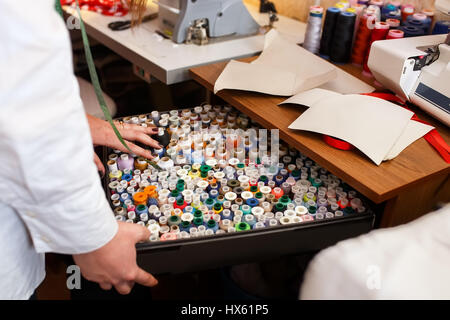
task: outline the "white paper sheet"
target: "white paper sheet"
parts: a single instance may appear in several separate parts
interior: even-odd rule
[[[422,137],[435,127],[418,122],[414,120],[410,120],[402,134],[396,143],[392,148],[388,154],[383,160],[390,160],[394,158],[400,154],[403,150],[415,141]]]
[[[336,78],[337,74],[336,67],[311,53],[301,47],[282,38],[275,30],[271,30],[266,36],[265,48],[259,58],[251,63],[251,67],[245,68],[231,61],[220,75],[215,84],[214,89],[215,93],[223,89],[232,89],[245,90],[284,96],[290,96],[302,91],[316,87]],[[296,76],[292,80],[292,72]]]
[[[238,88],[242,90],[261,92],[274,95],[288,96],[292,94],[294,88],[296,76],[294,72],[282,71],[276,68],[268,66],[263,68],[257,65],[231,60],[225,68],[222,74],[226,74],[226,77],[219,76],[215,84],[215,93],[217,88],[227,88],[231,89],[227,79],[233,79],[234,89]],[[248,78],[241,75],[251,75],[252,79],[250,82]]]
[[[303,105],[309,107],[313,106],[316,103],[323,99],[339,97],[342,96],[341,94],[336,92],[319,88],[313,88],[315,89],[308,90],[297,94],[280,103],[279,105],[291,103],[292,104],[296,104]]]
[[[325,134],[342,139],[352,144],[368,156],[374,162],[379,165],[391,151],[402,135],[410,121],[413,113],[390,102],[378,98],[361,95],[343,95],[339,97],[333,97],[320,100],[307,110],[296,120],[288,128],[309,131]]]

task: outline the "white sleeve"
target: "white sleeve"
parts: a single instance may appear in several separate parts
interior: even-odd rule
[[[63,21],[54,8],[55,0],[29,1],[1,0],[0,5],[0,37],[1,44],[0,59],[0,201],[12,207],[19,213],[29,232],[36,250],[40,252],[54,252],[70,254],[89,252],[101,247],[111,240],[117,232],[118,226],[104,193],[93,159],[93,146],[76,79],[73,73],[71,49],[68,32]]]
[[[300,295],[300,299],[382,299],[386,300],[397,299],[450,299],[450,275],[449,271],[450,261],[450,204],[441,209],[425,215],[409,223],[392,228],[377,229],[367,234],[341,242],[320,252],[310,263],[305,274]]]

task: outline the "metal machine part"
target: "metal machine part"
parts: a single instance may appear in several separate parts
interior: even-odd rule
[[[446,35],[435,35],[391,40],[378,41],[373,44],[369,58],[368,65],[376,80],[399,95],[420,107],[450,127],[450,47],[447,43]]]
[[[202,45],[221,38],[227,39],[235,37],[241,37],[257,34],[260,28],[259,24],[254,20],[241,0],[160,0],[154,3],[159,4],[159,31],[169,37],[176,43],[182,43],[187,42]]]

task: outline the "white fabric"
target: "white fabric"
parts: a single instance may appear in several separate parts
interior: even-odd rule
[[[73,74],[69,36],[63,21],[54,8],[55,0],[29,1],[25,3],[14,0],[1,0],[0,6],[0,39],[2,46],[0,53],[0,211],[0,299],[27,299],[43,279],[45,273],[43,252],[54,252],[70,254],[90,252],[104,245],[112,239],[118,227],[104,194],[93,159],[92,141],[80,98],[77,82]]]
[[[312,260],[306,272],[300,295],[300,299],[450,299],[450,204],[438,211],[426,215],[410,223],[394,228],[380,229],[359,237],[341,242],[321,252]]]

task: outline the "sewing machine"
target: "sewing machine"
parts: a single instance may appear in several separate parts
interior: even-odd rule
[[[374,42],[371,48],[368,65],[376,80],[402,97],[407,99],[450,127],[450,34],[448,35],[437,35],[378,41]]]
[[[241,37],[257,34],[259,32],[260,26],[249,13],[242,0],[161,0],[152,2],[159,6],[158,24],[160,33],[171,39],[176,43],[193,43],[201,45],[206,44],[211,41],[223,40],[232,38]]]

